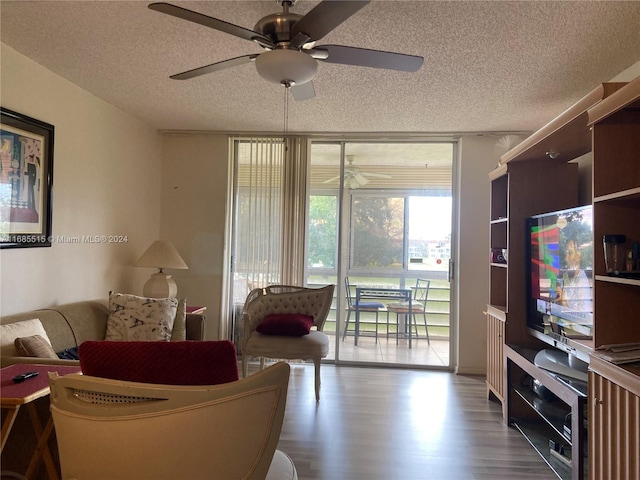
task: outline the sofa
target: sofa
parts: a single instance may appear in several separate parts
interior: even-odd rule
[[[87,341],[104,340],[106,332],[109,314],[108,301],[82,301],[0,317],[0,326],[19,322],[27,322],[34,319],[39,319],[55,353],[75,349]],[[13,428],[2,453],[2,471],[22,473],[26,472],[30,456],[30,452],[34,451],[36,441],[28,414],[27,409],[20,409]],[[0,359],[2,367],[18,363],[23,364],[43,364],[80,365],[79,360],[20,356],[16,354],[7,354],[4,349]],[[185,314],[185,340],[204,340],[205,316],[201,314]],[[49,397],[43,397],[34,402],[41,420],[47,418],[49,410]],[[49,442],[49,447],[57,461],[57,444],[54,433]],[[35,476],[37,480],[48,478],[42,463]],[[2,421],[5,417],[5,411],[2,411]]]
[[[109,312],[107,304],[99,301],[82,301],[0,317],[0,325],[5,325],[11,323],[39,319],[55,352],[61,352],[78,347],[85,341],[92,340],[104,340]],[[17,363],[37,363],[70,365],[79,364],[78,360],[43,358],[20,356],[3,352],[0,358],[0,363],[2,367]],[[185,322],[186,326],[186,340],[204,340],[205,317],[203,314],[186,314]]]

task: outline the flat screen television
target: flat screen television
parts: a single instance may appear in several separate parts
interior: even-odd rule
[[[538,215],[527,219],[528,288],[529,292],[527,323],[531,333],[547,343],[574,354],[584,361],[588,361],[588,353],[592,347],[593,331],[593,215],[592,205]]]

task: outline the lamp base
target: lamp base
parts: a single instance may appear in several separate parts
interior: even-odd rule
[[[175,282],[171,277],[171,275],[166,274],[163,272],[159,272],[152,275],[143,287],[143,294],[145,297],[156,298],[172,298],[177,296],[177,286]]]

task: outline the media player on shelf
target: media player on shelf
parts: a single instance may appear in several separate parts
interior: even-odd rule
[[[588,364],[564,352],[550,349],[543,349],[538,352],[534,359],[534,364],[539,367],[553,373],[586,382],[588,377],[587,372]]]

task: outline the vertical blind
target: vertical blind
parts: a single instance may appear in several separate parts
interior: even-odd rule
[[[238,289],[245,280],[247,290],[277,283],[299,285],[304,281],[304,254],[306,218],[307,154],[309,140],[302,138],[262,138],[234,138],[235,148],[236,183],[235,218],[234,293],[239,294]]]

